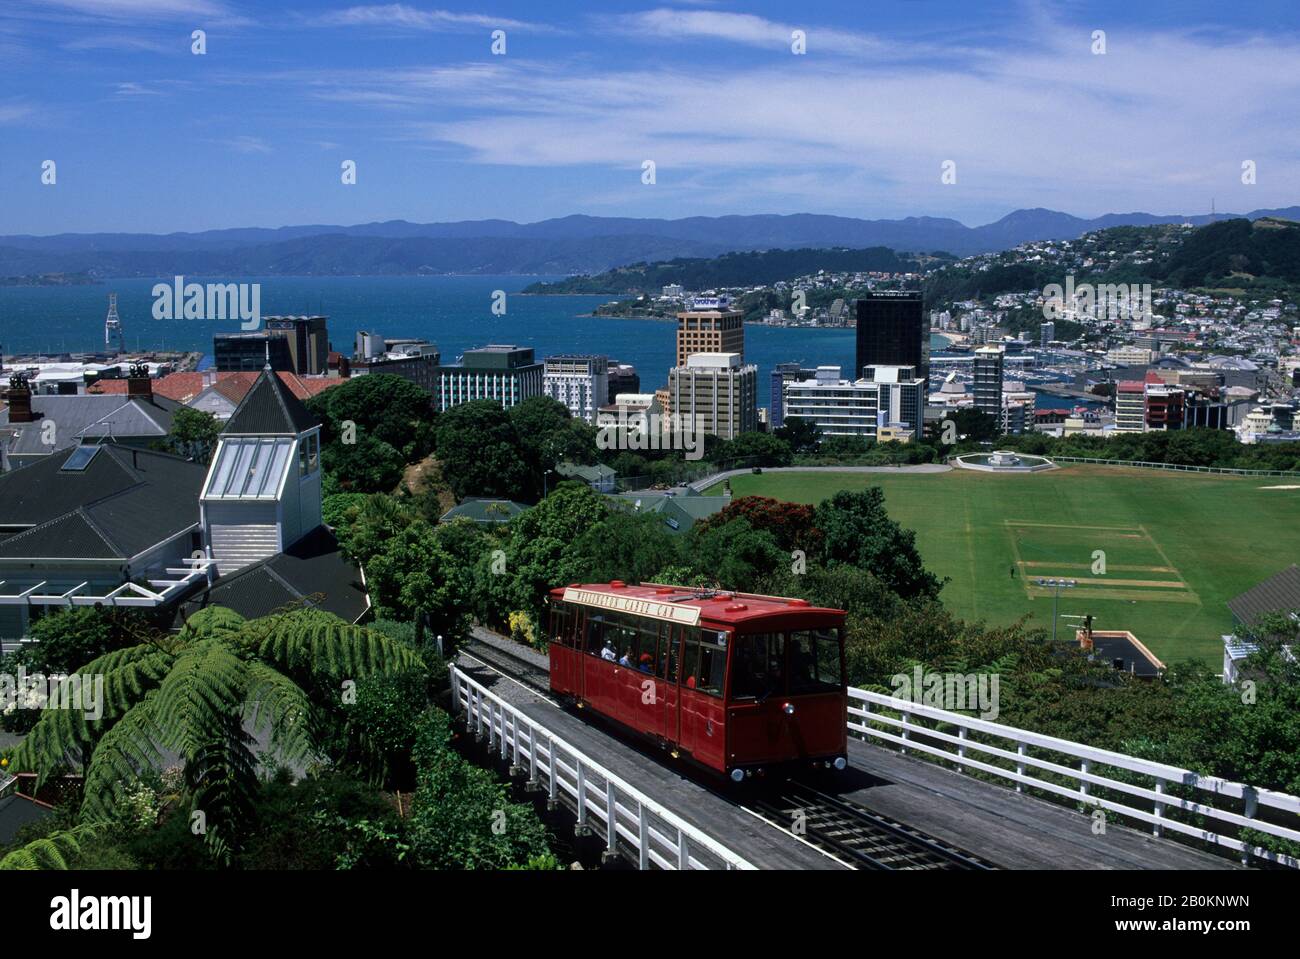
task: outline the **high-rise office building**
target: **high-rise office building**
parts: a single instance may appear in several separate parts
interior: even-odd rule
[[[264,316],[265,330],[283,335],[288,342],[293,372],[299,375],[323,375],[327,372],[329,347],[326,316]]]
[[[856,353],[853,377],[860,377],[867,365],[912,366],[920,378],[927,381],[929,376],[930,326],[928,314],[924,311],[922,293],[915,291],[876,291],[856,300]]]
[[[797,362],[778,363],[771,373],[771,382],[769,423],[772,430],[781,428],[784,424],[784,388],[786,383],[798,380],[813,378],[817,370],[802,368]]]
[[[1052,321],[1046,321],[1040,324],[1040,347],[1046,349],[1055,338],[1055,323]]]
[[[542,395],[543,365],[535,362],[533,349],[506,345],[490,345],[483,348],[465,351],[459,363],[437,367],[434,394],[434,407],[440,412],[457,405],[479,399],[497,400],[507,410],[531,397]]]
[[[668,388],[672,411],[683,429],[697,436],[712,434],[728,440],[757,428],[757,366],[743,365],[739,353],[697,353],[689,356],[685,363],[670,371]]]
[[[683,367],[690,355],[698,353],[736,353],[743,361],[744,351],[743,312],[732,308],[729,298],[723,297],[698,297],[693,300],[689,309],[677,314],[677,367]]]
[[[1002,346],[982,346],[975,351],[973,365],[973,391],[974,407],[981,412],[992,417],[1000,423],[1002,418],[1003,398],[1004,352]]]
[[[609,402],[608,357],[596,355],[558,355],[544,358],[543,394],[566,406],[574,417],[595,423],[597,412]]]
[[[288,339],[281,332],[263,331],[218,334],[213,337],[214,348],[213,352],[215,369],[220,372],[240,372],[259,371],[269,364],[274,371],[296,372]]]
[[[607,365],[608,395],[612,399],[620,394],[640,394],[640,377],[635,367],[630,364],[621,363],[615,360],[609,360]]]
[[[822,436],[855,436],[870,440],[890,439],[908,442],[920,438],[924,397],[921,380],[915,376],[914,367],[868,366],[864,377],[854,381],[841,378],[841,368],[836,366],[819,367],[783,384],[783,404],[786,423],[800,418],[812,422]]]

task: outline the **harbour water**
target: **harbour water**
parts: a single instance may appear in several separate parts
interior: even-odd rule
[[[675,326],[669,321],[592,317],[589,312],[611,297],[600,295],[532,296],[517,295],[528,284],[547,276],[469,276],[201,278],[201,282],[260,283],[261,314],[326,314],[333,348],[350,356],[356,332],[363,329],[389,337],[422,337],[436,343],[445,362],[451,362],[468,349],[494,342],[533,347],[538,358],[563,352],[600,353],[637,367],[645,391],[664,385],[675,358]],[[128,350],[172,349],[211,352],[213,334],[238,330],[236,320],[154,319],[152,289],[157,282],[172,283],[172,277],[115,279],[96,285],[48,287],[0,287],[0,347],[6,355],[101,350],[109,292],[116,292]],[[855,358],[855,330],[775,327],[752,324],[745,331],[746,361],[759,366],[758,403],[769,404],[770,371],[780,362],[799,362],[802,366],[841,365],[846,376]],[[506,292],[504,315],[492,313],[494,292]],[[936,334],[931,350],[941,351],[948,342]]]

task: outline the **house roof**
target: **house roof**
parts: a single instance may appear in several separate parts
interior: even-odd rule
[[[556,472],[565,477],[576,476],[589,483],[602,481],[616,477],[617,473],[611,468],[603,464],[597,464],[593,466],[579,465],[568,462],[562,462],[556,466]]]
[[[236,403],[240,402],[259,376],[259,372],[214,371],[207,374],[203,372],[176,372],[152,381],[151,387],[154,394],[183,403],[189,403],[209,386],[220,387],[221,394]],[[301,377],[289,371],[280,371],[276,374],[295,396],[303,400],[347,381],[336,377]],[[127,394],[127,379],[101,379],[87,388],[89,394]],[[204,376],[214,377],[210,385]]]
[[[180,404],[164,397],[145,398],[86,394],[64,395],[37,394],[31,398],[35,417],[31,423],[9,423],[9,409],[0,412],[0,427],[8,438],[8,453],[17,456],[44,456],[79,443],[85,438],[163,438],[170,432],[173,414]],[[48,442],[51,435],[45,425],[46,419],[54,423],[53,442]]]
[[[695,523],[708,518],[719,512],[731,501],[730,497],[701,495],[691,492],[684,495],[669,495],[665,493],[635,493],[607,494],[633,512],[658,514],[663,517],[665,525],[673,532],[687,532]]]
[[[222,430],[222,435],[296,435],[320,425],[317,420],[283,382],[284,381],[265,368],[258,376]]]
[[[183,604],[182,616],[186,618],[201,609],[213,605],[226,607],[249,619],[268,615],[287,606],[309,606],[330,612],[350,623],[356,623],[369,609],[370,603],[361,571],[343,557],[336,539],[328,527],[320,526],[283,552],[218,579],[209,588]]]
[[[78,450],[71,449],[24,468],[0,475],[0,527],[27,527],[0,540],[0,559],[128,559],[185,531],[199,522],[198,496],[206,474],[206,467],[168,454],[129,448],[107,443],[100,444],[83,471],[63,470],[63,466]]]
[[[1300,610],[1300,566],[1292,565],[1230,600],[1227,604],[1237,621],[1249,627],[1265,615]]]
[[[526,504],[504,499],[478,498],[468,498],[464,501],[453,507],[440,517],[440,522],[449,522],[457,518],[464,517],[472,520],[477,523],[505,523],[529,508]]]
[[[11,792],[0,798],[0,848],[14,843],[21,828],[48,816],[53,812],[51,807],[16,792]]]

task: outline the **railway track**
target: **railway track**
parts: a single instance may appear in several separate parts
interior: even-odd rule
[[[844,864],[856,869],[929,871],[934,870],[990,870],[995,866],[909,826],[873,812],[859,805],[825,793],[805,784],[791,781],[778,788],[774,796],[751,804],[751,808],[775,826],[798,836]]]
[[[984,870],[996,868],[990,864],[911,827],[803,783],[791,781],[775,788],[759,799],[746,801],[742,806],[768,824],[795,837],[849,868],[877,870]],[[471,639],[460,651],[554,702],[545,668],[526,657],[478,639]],[[734,803],[737,798],[706,785],[710,790]]]

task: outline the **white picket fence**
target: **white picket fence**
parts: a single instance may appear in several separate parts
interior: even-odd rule
[[[489,749],[499,751],[500,758],[527,772],[530,785],[546,791],[549,800],[563,802],[575,811],[578,829],[589,829],[604,839],[608,854],[618,853],[621,840],[642,869],[732,869],[753,870],[755,866],[599,764],[457,668],[450,669],[454,704],[463,712],[467,730],[476,735],[486,734]]]
[[[1188,770],[996,723],[871,691],[850,687],[848,729],[864,739],[892,744],[903,751],[954,763],[958,770],[974,769],[1013,782],[1017,791],[1038,790],[1148,824],[1156,837],[1166,830],[1237,851],[1245,864],[1253,857],[1300,869],[1300,859],[1263,849],[1217,831],[1216,827],[1246,828],[1300,844],[1300,797],[1206,776]],[[1146,801],[1142,807],[1090,792],[1092,786]],[[1126,782],[1104,774],[1097,767],[1128,771],[1146,782]],[[1013,763],[1013,769],[978,758],[976,754]],[[1173,817],[1183,814],[1205,818],[1203,825]],[[1052,774],[1071,783],[1054,782],[1034,772]],[[1181,786],[1190,796],[1172,795],[1168,789]],[[1240,811],[1214,806],[1213,802],[1240,807]],[[1056,757],[1068,757],[1079,765],[1066,765]]]

